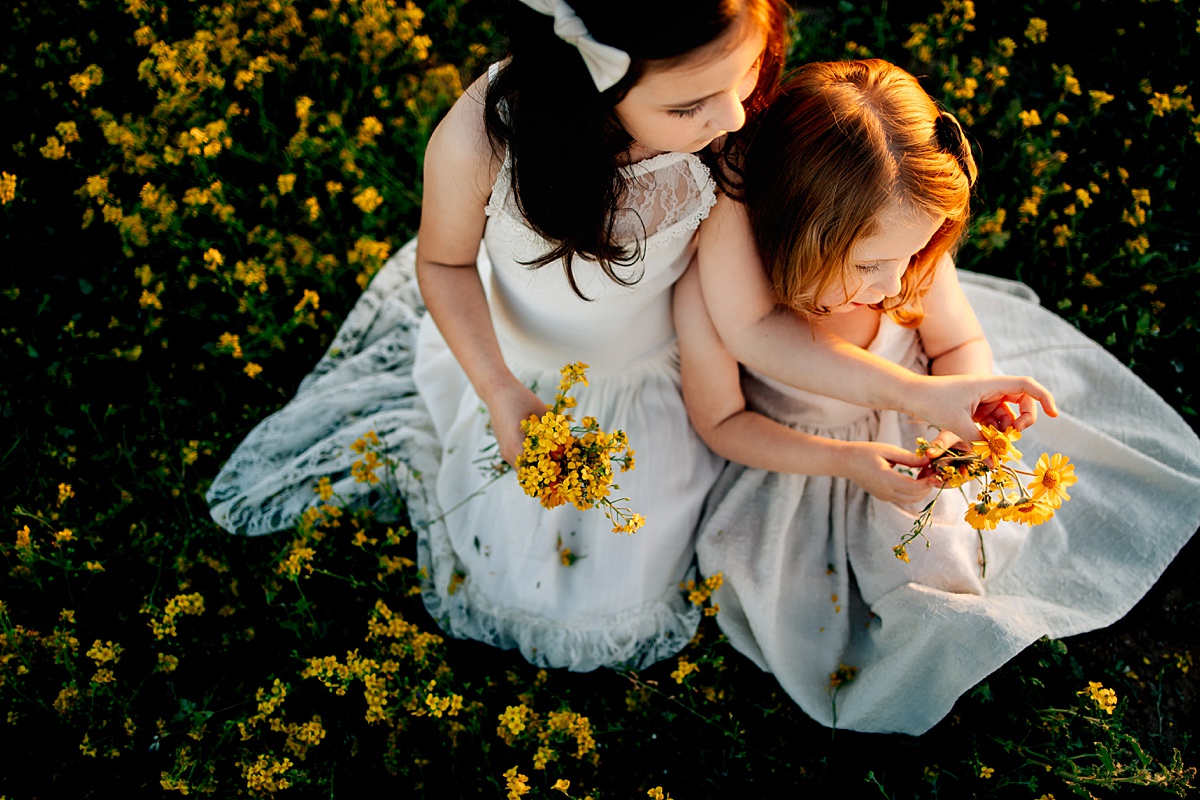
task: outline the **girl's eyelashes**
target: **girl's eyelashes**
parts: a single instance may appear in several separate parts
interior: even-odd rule
[[[886,261],[884,262],[871,262],[856,264],[855,267],[859,272],[868,274],[880,271],[883,267],[883,263],[891,263]],[[905,267],[905,271],[917,261],[920,254],[918,253],[910,257],[908,263]]]
[[[699,103],[686,109],[669,109],[668,113],[674,116],[685,118],[690,118],[695,116],[701,109],[704,105],[704,100]]]
[[[743,94],[749,95],[756,84],[761,65],[762,57],[760,56],[759,60],[754,63],[743,80],[743,86],[748,88]],[[691,118],[698,114],[708,100],[703,100],[698,103],[687,108],[679,109],[667,109],[670,115],[682,118]],[[743,92],[739,92],[740,96]]]

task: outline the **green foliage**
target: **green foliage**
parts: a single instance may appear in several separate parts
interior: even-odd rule
[[[677,798],[878,793],[888,797],[1024,796],[1182,791],[1195,779],[1186,720],[1196,717],[1197,603],[1189,550],[1130,618],[1114,629],[1032,648],[961,700],[947,720],[918,740],[827,731],[804,717],[775,683],[723,642],[710,616],[681,657],[635,674],[540,672],[513,654],[442,637],[420,602],[412,533],[341,509],[335,495],[294,530],[256,539],[231,538],[211,524],[202,496],[221,462],[251,426],[290,397],[371,275],[416,228],[423,142],[458,92],[504,49],[491,28],[497,9],[486,0],[433,0],[417,5],[374,0],[242,0],[238,3],[94,0],[54,5],[20,0],[3,11],[12,36],[0,45],[0,91],[9,109],[0,128],[0,221],[6,264],[0,276],[0,511],[0,746],[0,797],[103,796],[122,791],[298,796],[395,792],[454,796],[555,795],[556,780],[570,780],[566,797],[641,797],[662,786]],[[983,175],[974,230],[959,258],[966,267],[1025,280],[1068,319],[1108,347],[1187,414],[1195,407],[1197,269],[1191,243],[1199,142],[1189,69],[1200,11],[1194,0],[1035,2],[976,12],[968,3],[876,5],[846,2],[797,14],[792,60],[878,54],[910,69],[969,126]],[[1096,704],[1089,682],[1098,679],[1121,697],[1111,716]],[[361,475],[390,479],[366,443]],[[1114,22],[1093,39],[1076,34],[1092,15]],[[712,586],[686,587],[702,605]]]

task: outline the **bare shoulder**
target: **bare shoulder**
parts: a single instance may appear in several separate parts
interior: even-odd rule
[[[485,76],[475,82],[461,95],[431,136],[425,152],[423,193],[417,257],[419,265],[423,263],[463,266],[475,265],[479,244],[486,226],[486,208],[501,162],[493,152],[487,137],[485,121],[485,97],[488,80]]]
[[[699,247],[702,272],[709,273],[715,263],[723,271],[731,270],[742,275],[747,271],[762,272],[761,262],[746,208],[742,203],[722,193],[700,228]],[[704,279],[706,289],[709,279],[707,275]]]
[[[923,299],[925,314],[919,328],[925,351],[932,359],[961,347],[964,343],[974,340],[986,341],[983,331],[958,279],[956,267],[948,254],[939,262],[933,283]]]
[[[485,204],[503,160],[494,153],[486,131],[485,100],[489,77],[485,73],[465,90],[433,132],[425,151],[426,181],[451,179],[466,184]]]
[[[933,280],[928,291],[923,299],[926,319],[935,325],[945,318],[950,318],[950,324],[958,324],[963,318],[963,314],[971,314],[971,310],[959,282],[956,267],[952,258],[948,254],[943,256],[936,266]]]
[[[704,297],[713,322],[726,342],[735,342],[743,331],[774,311],[776,302],[767,273],[763,266],[744,204],[722,194],[701,227],[698,252],[699,271]]]
[[[718,195],[717,202],[701,225],[699,239],[699,256],[704,284],[707,290],[714,267],[724,273],[741,273],[745,270],[762,270],[746,210],[743,204],[722,193]]]
[[[701,227],[701,236],[711,241],[720,241],[734,231],[749,233],[749,221],[743,204],[724,193],[719,193],[716,202]]]

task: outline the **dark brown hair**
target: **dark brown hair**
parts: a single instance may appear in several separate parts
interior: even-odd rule
[[[572,288],[581,296],[572,267],[577,256],[594,261],[617,283],[632,282],[618,275],[614,268],[634,264],[643,256],[643,241],[617,242],[613,226],[626,195],[620,159],[632,141],[615,118],[613,108],[649,69],[669,68],[747,19],[768,34],[757,86],[745,103],[748,119],[764,107],[779,81],[786,49],[786,6],[784,0],[571,0],[571,5],[596,40],[621,49],[632,57],[631,67],[619,83],[604,92],[598,92],[577,50],[553,33],[553,19],[514,2],[509,23],[509,59],[490,84],[486,96],[486,126],[495,153],[509,153],[511,182],[517,207],[532,228],[551,243],[551,250],[529,264],[537,268],[561,260]],[[728,138],[724,152],[702,154],[719,182],[727,173],[724,165],[733,144]]]
[[[965,228],[977,169],[964,133],[956,118],[939,108],[910,73],[881,60],[807,64],[787,77],[772,105],[750,132],[745,158],[743,198],[758,246],[779,302],[805,313],[819,316],[828,312],[816,300],[844,280],[854,244],[878,232],[877,215],[895,202],[945,221],[903,275],[901,292],[877,306],[903,325],[916,326],[924,316],[920,300],[931,284],[938,261],[956,246]]]

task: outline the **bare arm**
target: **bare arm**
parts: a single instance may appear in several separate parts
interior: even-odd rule
[[[925,316],[919,328],[923,347],[930,360],[930,374],[935,375],[976,374],[983,375],[992,373],[992,352],[983,330],[961,287],[953,261],[947,256],[939,263],[933,283],[923,302]]]
[[[992,351],[980,324],[961,288],[953,262],[947,255],[938,265],[934,281],[923,301],[925,315],[919,327],[922,345],[929,359],[929,370],[932,375],[987,375],[992,373]],[[975,420],[998,426],[1002,430],[1013,423],[1015,417],[1005,404],[1000,403],[981,406]],[[960,438],[948,430],[942,432],[931,444],[931,455],[936,455],[957,442]]]
[[[485,208],[499,165],[490,148],[484,128],[483,99],[487,79],[483,77],[465,92],[433,133],[425,154],[424,189],[416,259],[417,276],[426,306],[479,397],[487,404],[502,456],[512,464],[519,453],[523,436],[518,423],[530,414],[543,412],[545,405],[509,371],[502,356],[475,261],[486,221]]]
[[[928,461],[893,445],[870,442],[845,442],[799,432],[747,408],[740,384],[739,367],[720,340],[706,310],[695,263],[675,286],[674,303],[675,320],[679,339],[683,393],[690,420],[702,439],[720,456],[756,469],[811,475],[830,475],[850,478],[876,497],[893,502],[908,503],[924,497],[932,484],[928,481],[918,481],[891,470],[894,463],[919,467]]]
[[[1016,377],[949,376],[921,377],[807,323],[797,315],[777,305],[759,255],[743,206],[723,196],[701,227],[699,257],[700,282],[712,322],[733,358],[784,383],[865,406],[906,411],[967,438],[976,434],[973,416],[1005,402],[1020,403],[1022,415],[1014,424],[1023,428],[1034,422],[1039,401],[1050,415],[1056,415],[1052,396],[1032,378]]]

